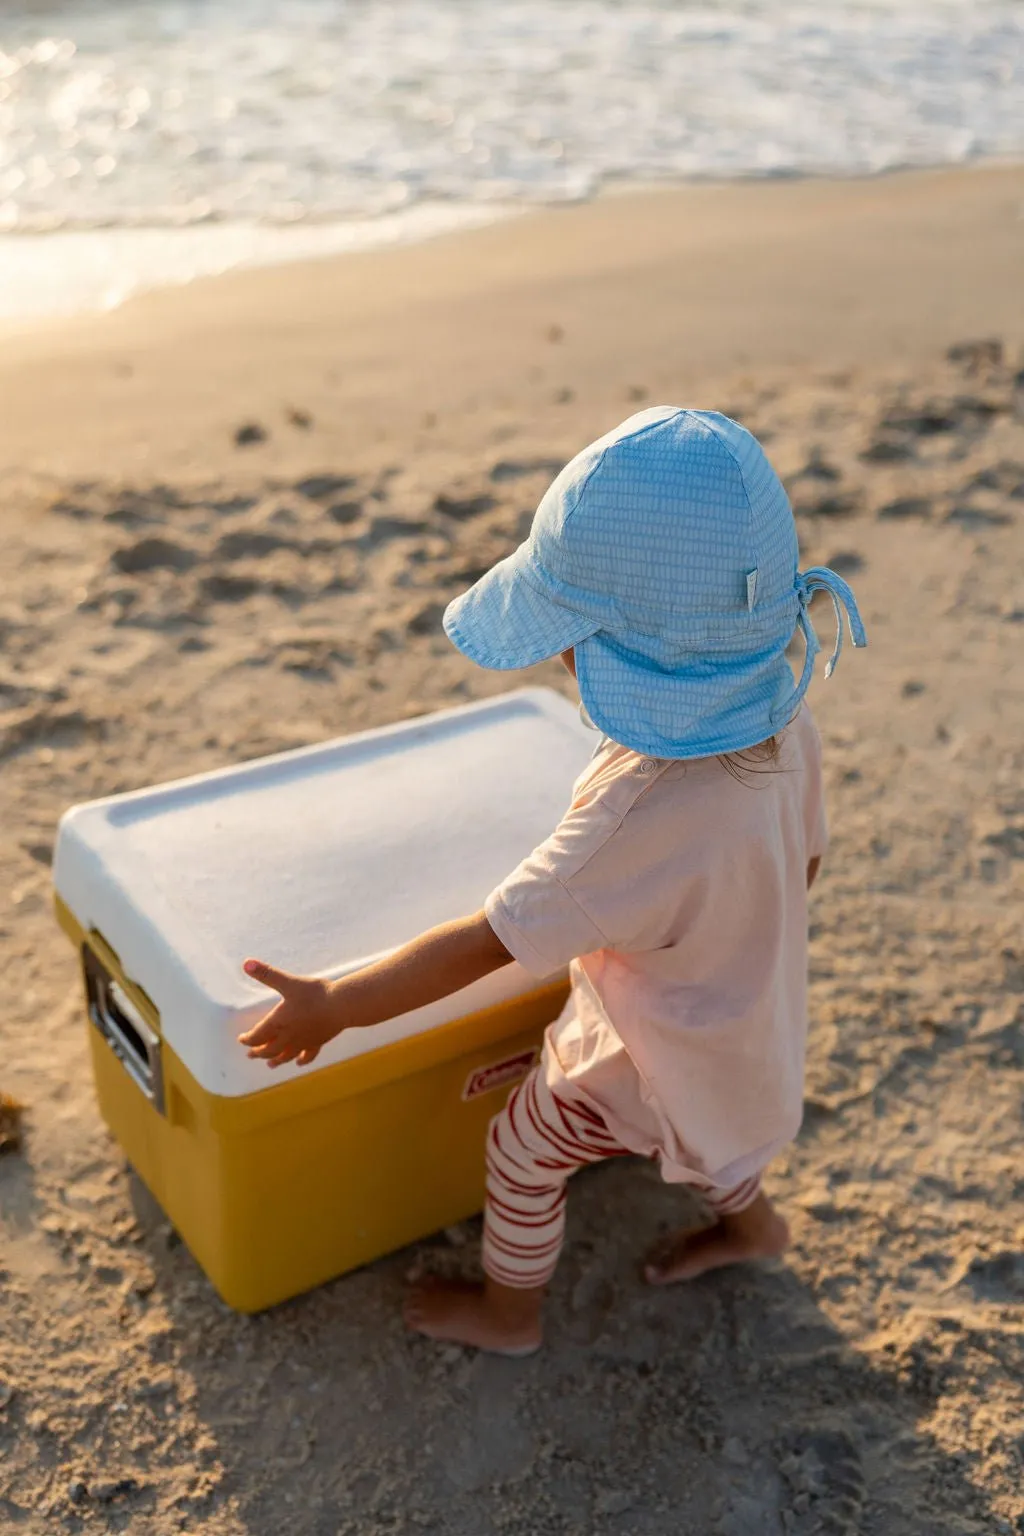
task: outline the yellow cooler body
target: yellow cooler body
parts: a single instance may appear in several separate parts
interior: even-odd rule
[[[400,883],[422,879],[425,895],[411,904],[436,922],[481,906],[494,877],[479,864],[511,869],[509,837],[522,858],[555,822],[594,743],[561,698],[534,689],[395,729],[278,757],[219,774],[79,809],[103,817],[103,835],[90,831],[90,817],[73,811],[62,825],[55,871],[57,918],[82,955],[91,1059],[102,1116],[126,1155],[225,1301],[241,1311],[258,1311],[471,1215],[483,1206],[486,1126],[537,1058],[544,1029],[558,1014],[569,991],[564,976],[539,982],[512,966],[443,1004],[373,1030],[347,1032],[325,1050],[327,1064],[271,1071],[251,1061],[233,1037],[273,1005],[272,994],[225,998],[226,975],[204,967],[194,947],[203,923],[188,932],[173,919],[174,881],[136,847],[128,858],[104,843],[158,808],[198,802],[212,778],[218,800],[247,794],[246,774],[273,768],[293,783],[305,816],[316,802],[307,770],[311,756],[323,781],[324,753],[350,754],[382,737],[410,763],[432,721],[442,734],[456,720],[462,764],[472,744],[512,718],[520,735],[540,732],[546,749],[503,786],[499,848],[452,866],[457,887],[468,864],[472,898],[438,883],[438,870],[408,868]],[[462,808],[478,841],[495,824],[487,762],[476,763]],[[414,936],[406,909],[378,952]],[[322,975],[355,969],[340,934],[335,964],[316,967]],[[505,792],[519,783],[524,795],[518,811],[510,814]],[[310,955],[294,954],[265,954],[290,968]],[[506,760],[517,733],[507,732],[497,746]],[[196,1009],[187,1020],[189,962]],[[450,839],[457,819],[442,819],[441,834]],[[361,803],[358,836],[365,837],[367,805]],[[399,857],[401,843],[391,836],[391,857]],[[172,842],[189,841],[176,823]],[[178,947],[194,951],[181,965]]]

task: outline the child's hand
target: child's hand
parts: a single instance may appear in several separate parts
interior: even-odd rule
[[[263,1021],[238,1038],[241,1044],[248,1047],[248,1057],[265,1060],[272,1069],[295,1059],[300,1066],[310,1064],[316,1057],[323,1045],[340,1032],[337,1004],[326,982],[290,974],[257,960],[246,960],[243,969],[251,977],[280,993],[282,1001],[277,1004]]]

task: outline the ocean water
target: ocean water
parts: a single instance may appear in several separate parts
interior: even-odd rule
[[[1024,6],[1017,0],[454,0],[22,0],[16,13],[0,9],[0,316],[114,303],[136,289],[234,265],[401,239],[505,214],[516,207],[591,197],[608,185],[693,178],[876,173],[904,166],[953,164],[1024,153]]]

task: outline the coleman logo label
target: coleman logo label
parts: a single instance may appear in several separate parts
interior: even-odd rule
[[[462,1092],[462,1100],[467,1101],[496,1089],[507,1086],[524,1078],[536,1062],[537,1050],[531,1049],[476,1070],[468,1077]]]

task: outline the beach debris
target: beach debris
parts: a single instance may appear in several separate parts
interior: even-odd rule
[[[558,404],[563,404],[570,403],[575,398],[573,390],[567,387],[563,387],[555,391],[553,398],[553,403]]]
[[[237,447],[242,447],[260,444],[268,439],[269,434],[265,428],[257,422],[248,422],[241,424],[234,432],[234,442]]]
[[[107,1504],[136,1491],[140,1486],[136,1478],[130,1477],[104,1480],[90,1486],[88,1492],[92,1499],[98,1503]]]
[[[642,385],[632,385],[627,388],[626,395],[626,399],[631,402],[641,402],[647,399],[649,395],[649,391],[647,387]]]
[[[904,682],[901,689],[901,695],[905,698],[918,697],[926,691],[926,686],[924,682],[912,679]]]
[[[301,407],[289,406],[286,410],[286,419],[290,425],[299,430],[309,431],[314,426],[314,419],[311,413]]]
[[[19,1151],[22,1144],[22,1125],[24,1105],[9,1094],[0,1091],[0,1154]]]
[[[546,333],[546,340],[552,344],[558,344],[564,339],[565,333],[564,328],[559,324],[553,323],[548,326]]]
[[[88,1485],[82,1480],[76,1478],[69,1482],[67,1489],[67,1497],[71,1503],[77,1505],[83,1503],[88,1496]]]

